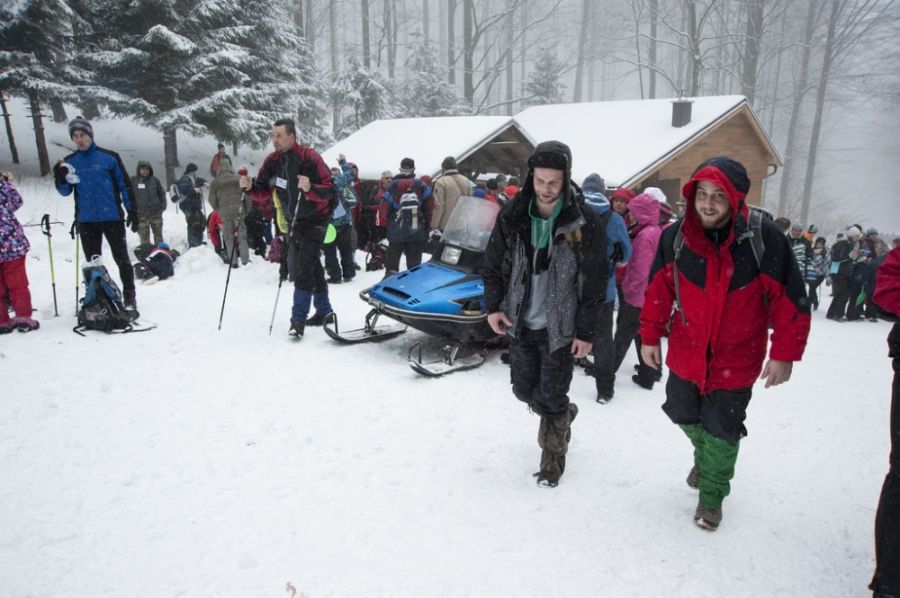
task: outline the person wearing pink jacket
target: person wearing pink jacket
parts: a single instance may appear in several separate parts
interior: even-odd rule
[[[632,377],[633,381],[644,388],[651,389],[655,381],[659,379],[657,370],[647,365],[640,357],[640,339],[637,333],[640,326],[639,316],[644,303],[644,298],[648,284],[650,271],[653,263],[662,229],[659,225],[660,213],[660,205],[656,197],[648,193],[642,193],[631,200],[628,204],[628,210],[637,223],[635,229],[637,233],[632,241],[633,251],[628,262],[622,284],[624,302],[619,306],[620,314],[614,340],[616,360],[613,372],[617,371],[634,340],[637,345],[639,362],[637,374]]]

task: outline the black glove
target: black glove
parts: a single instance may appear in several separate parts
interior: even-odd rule
[[[279,281],[283,281],[287,280],[288,276],[288,266],[286,260],[282,260],[280,264],[279,273]]]
[[[130,228],[132,232],[138,232],[139,218],[136,210],[132,209],[127,212],[126,226]]]
[[[64,162],[60,161],[55,164],[52,170],[54,175],[55,181],[57,185],[61,185],[66,183],[66,177],[69,171]]]

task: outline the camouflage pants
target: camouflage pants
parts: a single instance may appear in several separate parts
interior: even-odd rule
[[[162,233],[162,214],[139,214],[138,232],[141,245],[145,245],[150,244],[150,235],[151,229],[153,234],[153,245],[155,246],[164,241]]]

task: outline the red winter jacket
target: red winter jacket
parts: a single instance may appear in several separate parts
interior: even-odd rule
[[[705,166],[694,174],[681,192],[688,199],[683,222],[666,228],[661,237],[641,315],[641,339],[646,346],[658,346],[662,336],[669,335],[666,364],[676,375],[697,385],[703,394],[719,389],[733,390],[751,387],[761,371],[769,338],[768,329],[772,324],[770,359],[782,361],[799,361],[803,355],[810,326],[809,308],[803,279],[786,239],[769,220],[763,218],[761,232],[765,248],[761,266],[757,266],[750,239],[735,242],[735,233],[746,233],[748,209],[744,203],[744,194],[738,191],[723,171],[714,166]],[[724,189],[730,200],[734,217],[718,246],[703,228],[694,207],[695,190],[698,180],[709,181]],[[684,240],[677,266],[680,299],[684,312],[672,312],[676,297],[674,285],[674,244],[679,229],[683,230]]]
[[[295,220],[321,224],[327,223],[330,218],[335,198],[335,190],[330,171],[318,153],[308,146],[295,143],[289,150],[283,153],[276,151],[267,156],[253,182],[252,192],[276,192],[287,221]],[[304,175],[310,179],[311,187],[309,191],[301,195],[298,185],[298,175]]]
[[[900,245],[888,253],[884,261],[878,268],[876,274],[876,285],[872,300],[883,310],[900,318]]]

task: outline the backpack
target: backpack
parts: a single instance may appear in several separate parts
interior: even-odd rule
[[[419,197],[414,188],[400,195],[398,202],[399,207],[395,217],[398,222],[405,220],[409,223],[411,229],[419,229],[419,220],[422,216],[422,205]]]
[[[367,272],[380,270],[384,268],[384,260],[386,256],[387,248],[387,242],[383,240],[375,246],[373,251],[367,255],[365,265]]]
[[[122,294],[118,286],[111,278],[106,268],[102,264],[90,263],[82,269],[85,293],[77,314],[78,325],[75,329],[100,330],[108,333],[115,330],[131,331],[131,317],[125,309]]]
[[[170,187],[169,192],[170,198],[172,202],[177,204],[180,203],[183,198],[181,196],[178,188],[177,183],[173,183]]]

